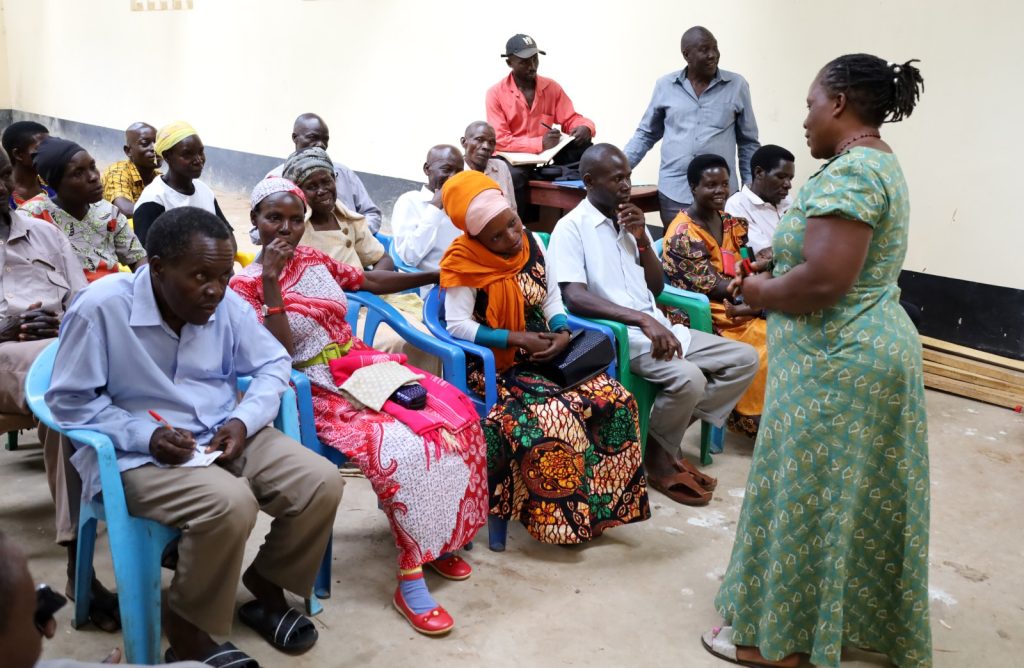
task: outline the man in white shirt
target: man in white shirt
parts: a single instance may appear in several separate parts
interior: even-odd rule
[[[441,188],[450,176],[462,171],[464,165],[462,153],[452,145],[436,145],[429,150],[423,168],[428,181],[420,190],[403,193],[395,203],[391,219],[394,251],[403,262],[422,271],[438,271],[441,258],[452,241],[461,234],[444,211],[441,202]],[[421,296],[425,296],[432,286],[427,285],[420,288]]]
[[[464,130],[464,136],[459,139],[465,154],[466,167],[484,174],[497,182],[511,209],[516,212],[517,208],[514,185],[508,164],[503,159],[493,157],[496,144],[496,135],[493,127],[484,121],[474,121]]]
[[[748,239],[751,247],[759,259],[770,259],[772,254],[772,238],[779,222],[792,203],[788,196],[795,173],[794,155],[784,148],[776,145],[766,145],[759,148],[751,158],[752,183],[749,187],[745,185],[727,200],[724,210],[732,216],[745,218],[748,222]]]
[[[683,493],[680,477],[688,475],[680,447],[683,436],[692,419],[704,419],[720,427],[755,375],[758,365],[758,353],[749,345],[670,323],[654,302],[664,287],[663,269],[646,229],[643,212],[629,201],[631,168],[623,151],[609,144],[597,144],[584,153],[580,167],[588,197],[557,223],[546,254],[549,267],[561,289],[567,308],[580,316],[613,320],[629,325],[630,370],[661,387],[651,414],[645,460],[650,485],[677,502],[703,506],[711,496],[698,500]]]

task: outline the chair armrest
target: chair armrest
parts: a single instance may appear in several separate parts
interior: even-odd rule
[[[385,322],[404,340],[418,348],[437,357],[442,361],[444,379],[462,390],[466,389],[466,367],[465,354],[461,348],[438,338],[425,334],[411,325],[399,311],[373,294],[363,291],[346,293],[350,300],[367,308],[367,316],[364,328],[368,345],[372,345],[372,340],[380,321]]]
[[[602,333],[610,339],[613,347],[616,351],[616,358],[609,366],[608,372],[611,377],[618,378],[618,356],[619,350],[615,333],[611,328],[599,321],[586,319],[567,312],[567,320],[570,327],[575,330],[580,329],[592,330]]]
[[[679,309],[687,313],[690,320],[690,328],[700,331],[709,333],[713,332],[709,298],[705,295],[680,289],[666,284],[661,294],[656,300],[659,305],[667,306]]]
[[[79,429],[66,432],[65,436],[79,445],[92,448],[95,452],[103,497],[105,510],[108,516],[108,521],[112,520],[112,514],[123,512],[127,517],[127,509],[120,472],[114,447],[109,437],[99,432]]]
[[[484,400],[486,407],[493,406],[497,401],[497,391],[496,382],[497,374],[493,351],[486,347],[452,336],[439,316],[441,295],[440,289],[435,286],[424,301],[423,314],[424,323],[432,334],[438,339],[456,347],[463,351],[464,355],[468,353],[477,356],[482,362],[485,381],[485,389]],[[472,396],[467,384],[459,387],[468,395]]]
[[[421,270],[406,263],[400,256],[394,243],[392,243],[388,251],[388,253],[392,260],[397,270],[406,273],[420,273]]]

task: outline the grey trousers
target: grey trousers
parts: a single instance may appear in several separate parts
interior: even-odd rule
[[[129,513],[181,529],[178,566],[169,589],[168,606],[177,614],[211,635],[228,635],[231,629],[236,595],[246,543],[260,509],[275,518],[252,566],[263,578],[300,597],[309,596],[332,529],[344,484],[336,466],[269,426],[250,437],[242,454],[231,463],[200,468],[164,468],[149,464],[121,473]]]
[[[691,343],[684,359],[654,360],[648,352],[631,360],[630,367],[634,373],[661,387],[653,406],[649,426],[649,434],[675,459],[681,458],[681,442],[693,416],[722,427],[727,417],[753,379],[758,369],[759,359],[756,349],[749,345],[691,329]]]

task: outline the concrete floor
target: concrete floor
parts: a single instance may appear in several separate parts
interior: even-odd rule
[[[408,666],[412,657],[422,666],[721,666],[700,647],[699,633],[720,622],[711,603],[728,561],[751,455],[751,443],[729,434],[725,450],[709,470],[721,480],[714,501],[705,509],[678,506],[652,491],[653,518],[641,524],[617,528],[587,547],[565,548],[537,544],[516,524],[511,530],[506,553],[488,552],[483,534],[467,557],[476,569],[472,579],[458,583],[427,575],[434,594],[456,619],[457,627],[446,639],[419,637],[391,607],[395,553],[386,522],[365,479],[351,477],[335,526],[334,594],[317,620],[321,642],[306,656],[290,658],[277,652],[240,624],[231,639],[266,666]],[[929,390],[933,497],[931,541],[932,615],[936,666],[1018,666],[1024,641],[1024,533],[1018,510],[1024,506],[1024,415]],[[6,490],[0,525],[27,550],[36,580],[64,588],[64,551],[52,543],[52,508],[45,483],[41,452],[27,433],[20,451],[0,453],[0,488]],[[121,640],[90,627],[77,632],[70,627],[70,609],[58,612],[59,634],[45,645],[44,657],[100,658]],[[98,572],[105,582],[112,583],[108,547],[102,539],[97,552]],[[844,666],[887,666],[880,656],[851,652]],[[269,524],[263,516],[248,544],[251,558]],[[688,434],[688,452],[697,452],[697,429]],[[249,597],[240,589],[239,602]]]

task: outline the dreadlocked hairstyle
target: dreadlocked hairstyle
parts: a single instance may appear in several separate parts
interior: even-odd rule
[[[868,124],[878,126],[888,122],[898,122],[910,116],[924,88],[924,81],[918,68],[912,65],[920,60],[914,59],[901,64],[889,63],[873,55],[860,53],[843,55],[829,62],[821,71],[821,84],[832,96],[843,93],[852,109]]]

